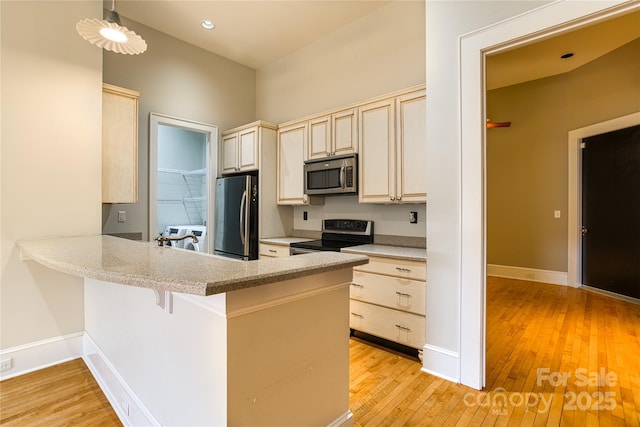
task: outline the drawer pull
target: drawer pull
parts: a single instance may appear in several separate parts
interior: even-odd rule
[[[351,312],[351,316],[352,315],[359,318],[363,318],[363,315],[357,313]]]
[[[398,296],[403,297],[411,298],[411,295],[406,293],[402,293],[402,292],[397,291],[395,292]]]
[[[396,267],[395,266],[396,270],[405,272],[409,272],[412,270],[407,268],[401,267]]]
[[[364,288],[364,286],[359,284],[353,283],[351,283],[351,287],[352,286],[360,288]]]
[[[407,327],[406,327],[398,324],[394,325],[399,329],[403,331],[410,332],[411,332],[411,329]]]
[[[271,253],[277,253],[277,250],[273,249],[272,249],[267,250]]]

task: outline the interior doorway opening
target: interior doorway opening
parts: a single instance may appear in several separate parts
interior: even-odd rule
[[[174,243],[176,247],[203,252],[213,253],[214,219],[215,186],[211,184],[217,175],[218,129],[215,125],[206,124],[159,114],[151,112],[150,117],[149,182],[149,238],[153,239],[162,234],[173,237],[191,234],[198,236],[198,242],[188,239]]]
[[[486,193],[486,132],[479,126],[486,122],[486,96],[485,63],[487,55],[510,49],[577,28],[609,19],[638,9],[638,4],[619,2],[603,4],[592,2],[581,2],[575,9],[570,2],[554,2],[531,12],[467,35],[460,37],[460,84],[461,186],[462,190],[461,205],[461,257],[460,284],[459,377],[461,383],[479,389],[485,387],[486,357]]]

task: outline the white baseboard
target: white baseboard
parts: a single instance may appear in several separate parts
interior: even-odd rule
[[[427,373],[444,379],[452,382],[459,383],[459,354],[455,352],[435,346],[427,344],[425,344],[423,348],[423,366],[422,371]]]
[[[352,427],[354,424],[353,414],[349,409],[348,411],[329,424],[327,427]]]
[[[51,338],[27,344],[10,348],[0,351],[0,358],[3,360],[11,359],[11,368],[0,373],[0,381],[21,375],[71,360],[82,357],[83,351],[83,332],[75,333]]]
[[[540,282],[567,286],[568,282],[568,273],[564,272],[518,267],[489,264],[487,266],[487,275],[491,276]]]
[[[83,337],[84,347],[84,354],[83,359],[91,372],[124,426],[162,426],[160,424],[124,380],[91,338],[86,332]]]

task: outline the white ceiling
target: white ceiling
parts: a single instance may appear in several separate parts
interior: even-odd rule
[[[532,44],[509,51],[487,57],[487,86],[488,90],[564,73],[571,71],[640,37],[640,11],[589,26]],[[560,56],[570,52],[575,55],[567,59],[561,59]]]
[[[115,8],[121,16],[126,17],[179,39],[252,68],[258,69],[297,50],[387,4],[391,0],[358,0],[338,1],[316,0],[229,0],[225,1],[157,0],[118,0]],[[199,24],[204,20],[209,20],[215,24],[215,30],[204,30]],[[104,0],[104,9],[111,9],[112,0]]]
[[[295,51],[389,3],[393,0],[180,0],[118,0],[115,8],[121,15],[179,39],[255,69],[259,69]],[[640,11],[584,28],[503,53],[487,57],[487,88],[492,89],[563,73],[570,71],[635,39],[640,37]],[[201,28],[200,23],[205,19],[213,22],[216,28],[208,31]],[[560,55],[571,51],[575,55],[567,60],[560,60]],[[104,0],[105,9],[111,9],[112,0]],[[417,0],[394,0],[401,1],[423,1]]]

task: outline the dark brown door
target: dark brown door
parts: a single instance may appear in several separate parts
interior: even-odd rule
[[[582,249],[582,284],[640,299],[640,125],[586,138],[583,140],[582,159],[582,222],[583,226]]]

